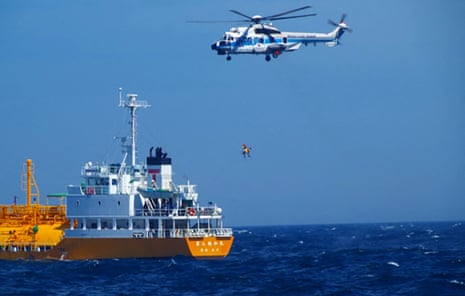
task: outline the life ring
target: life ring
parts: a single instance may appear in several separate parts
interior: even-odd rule
[[[190,208],[188,211],[188,213],[190,216],[194,216],[196,213],[194,208]]]

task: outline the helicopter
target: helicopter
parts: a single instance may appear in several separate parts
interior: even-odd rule
[[[290,52],[298,50],[303,45],[312,44],[316,46],[320,42],[331,48],[340,44],[340,39],[345,31],[353,32],[345,23],[346,14],[343,14],[339,23],[329,20],[329,24],[336,26],[334,30],[328,33],[290,32],[282,32],[270,23],[265,24],[264,21],[271,21],[315,16],[317,14],[311,13],[291,16],[287,15],[293,13],[310,8],[312,6],[304,6],[298,8],[272,15],[263,17],[259,15],[249,16],[236,10],[229,11],[245,18],[245,19],[234,21],[226,21],[229,22],[241,23],[245,22],[251,24],[247,27],[233,27],[224,34],[223,38],[215,42],[211,45],[211,49],[217,52],[218,55],[226,55],[226,60],[230,62],[232,54],[260,54],[265,55],[265,60],[270,61],[271,57],[276,58],[284,52]],[[224,21],[214,21],[217,22],[226,22]]]

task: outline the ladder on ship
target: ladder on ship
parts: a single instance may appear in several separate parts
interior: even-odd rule
[[[146,205],[147,209],[148,212],[150,216],[153,216],[155,214],[156,208],[155,210],[155,205],[156,201],[150,198],[147,198],[145,205]]]

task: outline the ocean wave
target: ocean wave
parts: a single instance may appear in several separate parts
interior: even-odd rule
[[[450,223],[402,224],[389,224],[387,229],[378,224],[348,225],[328,225],[249,227],[235,231],[236,236],[230,255],[222,260],[205,261],[182,257],[163,259],[86,260],[65,262],[55,261],[0,261],[0,277],[2,281],[2,295],[36,295],[41,294],[64,295],[171,295],[236,295],[240,294],[259,295],[417,295],[465,295],[465,251],[463,247],[464,227]],[[440,239],[431,239],[431,235],[440,235]]]

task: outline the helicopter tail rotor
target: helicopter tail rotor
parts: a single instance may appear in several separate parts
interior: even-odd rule
[[[328,20],[328,22],[329,24],[341,29],[344,31],[347,31],[351,33],[353,30],[347,26],[345,22],[344,22],[347,15],[347,14],[344,13],[341,18],[339,22],[340,23],[337,23],[331,20]]]

